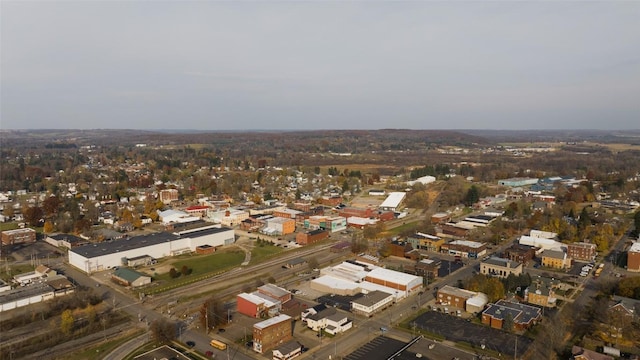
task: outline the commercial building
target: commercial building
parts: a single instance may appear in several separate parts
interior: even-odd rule
[[[397,211],[398,208],[406,197],[406,193],[404,192],[391,192],[388,196],[383,202],[383,203],[379,205],[379,209],[384,210],[393,211]]]
[[[265,295],[277,300],[283,304],[291,300],[292,296],[291,292],[287,290],[277,286],[273,284],[268,283],[257,288],[257,292],[261,294]]]
[[[577,242],[568,244],[567,245],[567,255],[571,258],[575,260],[584,261],[594,261],[597,254],[597,248],[596,244],[583,242]]]
[[[269,350],[274,348],[292,339],[292,317],[282,314],[258,323],[254,324],[253,329],[253,351],[263,354]]]
[[[486,244],[472,241],[464,240],[455,240],[441,245],[441,252],[451,255],[459,256],[463,258],[470,258],[474,259],[483,256],[486,252]]]
[[[232,244],[235,240],[234,231],[228,228],[213,226],[200,228],[173,233],[164,232],[138,236],[118,240],[86,245],[70,249],[68,253],[69,264],[87,273],[109,269],[116,266],[120,266],[127,263],[127,259],[146,255],[157,259],[195,251],[197,247],[202,245],[219,246]]]
[[[50,235],[46,237],[44,241],[54,246],[59,247],[64,247],[68,249],[79,246],[85,245],[89,242],[84,239],[71,234],[53,234],[55,235]]]
[[[28,243],[32,243],[36,241],[36,230],[29,228],[21,228],[23,229],[18,229],[3,231],[1,235],[2,244],[6,245],[21,244]]]
[[[329,232],[325,230],[321,229],[315,229],[317,230],[312,230],[304,232],[298,232],[296,235],[296,243],[303,245],[308,245],[320,241],[329,237]]]
[[[568,269],[571,265],[571,260],[564,251],[560,250],[544,250],[541,255],[541,260],[542,266],[558,269]]]
[[[278,302],[276,299],[270,299],[264,296],[259,296],[254,293],[241,293],[236,296],[237,308],[237,312],[253,318],[258,318],[272,314],[274,315],[278,313],[279,309]]]
[[[437,236],[418,232],[413,235],[407,238],[407,242],[411,243],[414,249],[418,249],[430,251],[435,252],[440,252],[442,246],[445,242],[445,240]]]
[[[345,217],[338,216],[336,217],[331,217],[315,215],[304,220],[304,227],[312,230],[319,229],[323,229],[333,233],[346,230],[347,226],[347,221]]]
[[[273,217],[266,220],[266,227],[261,232],[271,235],[284,235],[291,234],[295,232],[295,220],[279,217]]]
[[[62,296],[73,292],[74,288],[71,282],[63,276],[58,275],[45,278],[40,281],[26,286],[22,286],[11,290],[0,292],[0,312],[9,310],[49,300],[59,296]]]
[[[446,306],[449,306],[461,309],[466,309],[466,304],[468,300],[476,296],[478,294],[475,292],[446,285],[437,290],[436,303]]]
[[[633,272],[640,272],[640,242],[634,242],[629,249],[627,253],[627,270]]]
[[[522,274],[523,267],[522,263],[512,261],[507,259],[496,257],[490,257],[489,259],[481,261],[480,266],[480,273],[487,275],[501,278],[505,278],[512,274],[518,276]]]
[[[525,178],[519,177],[517,178],[512,178],[500,180],[499,179],[498,184],[502,186],[515,187],[519,187],[537,184],[539,179],[535,178]]]
[[[482,323],[497,329],[503,329],[504,325],[512,322],[513,328],[516,330],[524,330],[534,325],[542,318],[540,309],[536,307],[524,304],[499,300],[497,303],[489,305],[482,313]]]
[[[368,293],[361,297],[356,299],[351,302],[351,310],[354,314],[358,314],[370,317],[379,312],[382,311],[393,304],[395,298],[392,294],[377,290]]]

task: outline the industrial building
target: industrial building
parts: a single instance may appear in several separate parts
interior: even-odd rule
[[[197,247],[207,245],[216,247],[234,243],[235,239],[234,231],[228,228],[216,226],[209,226],[175,233],[164,232],[132,237],[119,240],[92,244],[70,249],[68,253],[68,260],[69,264],[84,272],[89,273],[108,269],[126,264],[128,259],[146,255],[156,259],[195,251]]]

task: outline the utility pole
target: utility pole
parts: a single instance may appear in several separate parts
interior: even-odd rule
[[[517,360],[517,338],[518,340],[517,334],[515,340],[514,356],[514,360]]]

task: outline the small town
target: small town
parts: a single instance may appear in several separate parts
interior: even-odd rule
[[[599,164],[610,155],[597,154],[564,174],[549,171],[573,151],[594,151],[605,145],[560,143],[522,147],[464,144],[456,148],[443,144],[424,150],[425,158],[449,160],[427,165],[386,167],[357,165],[371,150],[361,144],[359,154],[306,152],[307,163],[288,167],[262,152],[244,154],[242,159],[216,157],[213,147],[156,143],[84,144],[97,139],[93,136],[30,145],[29,152],[2,148],[2,224],[0,315],[2,359],[34,358],[218,359],[377,359],[422,357],[430,359],[532,359],[553,358],[597,359],[636,358],[640,355],[640,243],[637,230],[640,226],[640,174],[628,169],[603,173]],[[535,162],[545,158],[546,167],[517,170],[522,162]],[[31,137],[30,133],[5,133],[5,143]],[[497,157],[510,164],[498,172],[489,170]],[[379,138],[376,146],[385,145],[385,130],[367,135]],[[379,158],[381,165],[403,154],[391,152]],[[339,165],[312,166],[320,156]],[[468,160],[486,152],[493,155],[487,162]]]
[[[0,360],[640,360],[640,4],[634,1],[249,0],[110,1],[0,0]]]

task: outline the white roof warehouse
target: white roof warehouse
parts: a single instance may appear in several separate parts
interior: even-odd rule
[[[217,246],[232,244],[235,240],[234,231],[224,227],[210,226],[176,233],[163,232],[94,244],[90,244],[72,249],[68,252],[68,260],[71,265],[87,273],[104,270],[123,264],[123,259],[131,258],[144,255],[148,255],[154,258],[159,258],[176,255],[181,253],[195,251],[196,247],[204,245]]]

